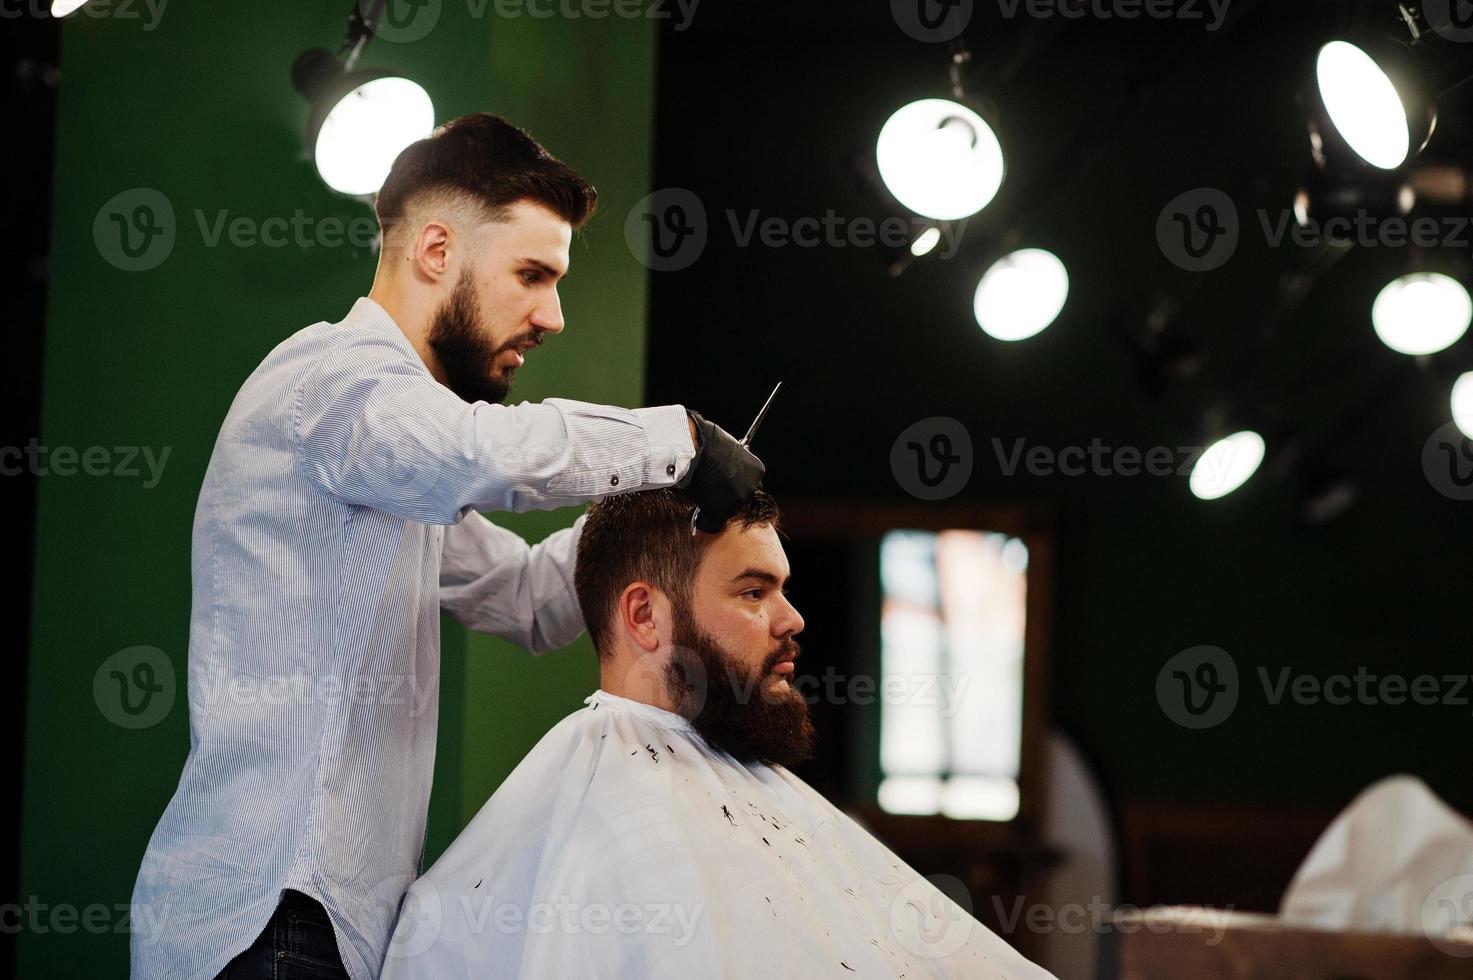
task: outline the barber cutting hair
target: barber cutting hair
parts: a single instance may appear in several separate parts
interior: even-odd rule
[[[401,153],[374,202],[384,241],[372,289],[339,322],[310,325],[277,345],[241,387],[223,423],[200,492],[193,527],[188,677],[190,749],[177,789],[149,843],[132,897],[164,924],[158,937],[133,936],[132,971],[139,980],[312,976],[377,977],[403,892],[420,871],[436,738],[440,612],[536,652],[566,645],[585,629],[573,585],[574,558],[584,519],[533,546],[477,513],[556,508],[629,491],[679,486],[699,510],[692,518],[701,529],[721,529],[761,484],[763,464],[727,432],[678,405],[631,410],[562,399],[502,406],[515,372],[544,340],[565,328],[556,285],[568,271],[571,235],[595,209],[595,189],[516,127],[483,112],[457,119]]]

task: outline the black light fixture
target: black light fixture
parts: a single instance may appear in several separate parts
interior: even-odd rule
[[[1327,524],[1343,515],[1358,501],[1361,491],[1359,483],[1343,469],[1322,469],[1307,463],[1299,480],[1300,491],[1299,506],[1300,516],[1306,523],[1316,525]]]
[[[332,189],[351,196],[368,197],[379,189],[398,153],[411,143],[432,133],[435,109],[429,96],[421,85],[388,69],[354,67],[383,13],[385,0],[355,1],[342,45],[336,55],[321,47],[300,54],[292,68],[292,84],[311,106],[307,130],[307,144],[319,175]]]
[[[1202,367],[1202,355],[1199,343],[1183,329],[1179,319],[1181,305],[1176,299],[1164,293],[1154,292],[1141,301],[1121,310],[1109,319],[1108,327],[1125,349],[1135,370],[1137,381],[1142,391],[1154,398],[1159,398],[1173,387],[1196,377]]]
[[[1355,243],[1351,230],[1359,222],[1405,217],[1416,203],[1417,196],[1407,175],[1403,172],[1368,170],[1358,173],[1316,167],[1311,169],[1295,197],[1293,209],[1299,225],[1315,225],[1325,233],[1324,237],[1329,244],[1343,246]],[[1337,227],[1344,227],[1344,235],[1337,233]]]

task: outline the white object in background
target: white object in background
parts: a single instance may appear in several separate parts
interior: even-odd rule
[[[1383,170],[1393,170],[1405,162],[1412,149],[1406,109],[1393,83],[1381,66],[1362,49],[1346,41],[1336,40],[1323,45],[1317,56],[1316,75],[1321,98],[1331,121],[1347,144],[1365,161]]]
[[[1095,908],[1114,908],[1117,901],[1116,884],[1119,860],[1117,840],[1103,791],[1072,740],[1056,731],[1050,733],[1045,746],[1046,802],[1042,831],[1045,844],[1062,852],[1063,861],[1049,872],[1043,892],[1043,904],[1057,913],[1079,914],[1089,928],[1054,928],[1044,934],[1038,952],[1038,964],[1062,979],[1087,980],[1096,974],[1101,931],[1089,917]]]
[[[1189,489],[1198,499],[1209,500],[1221,498],[1242,486],[1259,468],[1266,453],[1266,443],[1259,434],[1251,430],[1243,430],[1222,438],[1210,445],[1198,459],[1189,476]]]
[[[1459,935],[1473,925],[1473,824],[1446,805],[1417,778],[1404,775],[1384,779],[1364,791],[1326,830],[1292,880],[1279,911],[1284,923],[1305,927],[1355,931],[1424,934],[1432,938]]]
[[[1057,318],[1067,299],[1069,282],[1066,267],[1058,257],[1044,249],[1024,248],[1000,257],[983,275],[974,294],[974,315],[982,330],[997,340],[1010,341],[1024,340],[1038,334]]]
[[[1455,423],[1464,436],[1473,439],[1473,372],[1464,372],[1456,380],[1451,390],[1450,403],[1451,415]]]
[[[954,220],[967,217],[985,207],[995,196],[1004,178],[1003,151],[991,127],[970,108],[947,99],[924,99],[909,104],[896,111],[883,126],[876,143],[876,162],[884,184],[901,204],[920,215],[940,220]]]
[[[399,153],[413,142],[431,135],[434,128],[434,108],[428,93],[416,82],[398,75],[372,79],[349,92],[330,109],[317,137],[314,150],[316,165],[323,180],[337,192],[350,195],[369,195],[380,189]]]
[[[1464,285],[1456,279],[1440,273],[1418,272],[1402,276],[1387,284],[1375,298],[1372,308],[1373,329],[1384,344],[1396,352],[1415,356],[1435,353],[1449,347],[1463,336],[1473,319],[1473,301]]]

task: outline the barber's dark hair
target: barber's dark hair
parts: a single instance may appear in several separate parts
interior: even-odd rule
[[[588,631],[601,657],[611,656],[617,600],[631,581],[645,581],[685,607],[691,602],[693,582],[711,535],[690,533],[690,520],[694,503],[681,491],[667,488],[616,495],[599,500],[590,507],[578,542],[574,578],[575,589]],[[755,525],[771,525],[775,530],[780,528],[778,507],[772,497],[759,489],[727,523],[728,528],[737,523],[745,530]]]
[[[594,187],[561,161],[553,157],[528,134],[495,115],[482,112],[465,115],[437,128],[431,135],[406,147],[398,156],[375,199],[375,211],[386,239],[412,198],[431,191],[467,197],[482,208],[490,221],[503,221],[512,203],[530,199],[550,209],[576,228],[582,225],[596,208],[597,193]]]

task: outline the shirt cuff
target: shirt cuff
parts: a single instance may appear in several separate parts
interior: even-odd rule
[[[648,465],[644,483],[649,487],[662,487],[674,485],[684,477],[695,454],[695,449],[690,436],[688,415],[681,405],[633,409],[643,426],[648,440]]]

